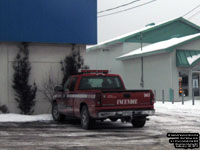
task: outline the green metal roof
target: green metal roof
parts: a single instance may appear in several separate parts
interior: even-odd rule
[[[177,50],[176,53],[176,63],[177,67],[194,67],[199,61],[200,63],[200,58],[196,59],[194,62],[190,63],[189,64],[188,58],[190,58],[196,56],[200,54],[200,50]]]
[[[174,38],[164,41],[163,41],[156,43],[145,46],[141,52],[141,48],[134,50],[133,51],[126,54],[120,56],[115,59],[120,60],[124,60],[133,59],[135,58],[148,56],[158,54],[170,52],[174,51],[176,48],[183,45],[199,39],[200,39],[200,33],[196,34],[183,37],[178,38]]]
[[[200,27],[185,19],[181,17],[174,19],[157,24],[153,26],[149,26],[144,28],[115,38],[98,44],[93,46],[88,47],[87,51],[93,50],[101,48],[104,48],[111,45],[122,42],[140,42],[140,35],[142,32],[143,38],[143,42],[148,43],[155,43],[161,41],[162,41],[175,37],[181,37],[193,34],[198,33],[200,32]]]

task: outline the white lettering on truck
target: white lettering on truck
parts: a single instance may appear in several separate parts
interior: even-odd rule
[[[117,99],[117,105],[121,105],[132,104],[137,104],[137,99]]]

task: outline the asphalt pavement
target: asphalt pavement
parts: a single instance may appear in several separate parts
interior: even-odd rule
[[[139,129],[137,128],[133,128],[131,124],[118,122],[113,123],[108,121],[103,122],[98,122],[93,130],[85,130],[80,127],[80,121],[66,121],[66,122],[57,124],[57,123],[52,121],[48,122],[40,122],[18,123],[0,123],[0,150],[127,150],[171,150],[175,149],[173,144],[169,144],[169,138],[166,136],[168,132],[195,132],[200,131],[200,122],[195,117],[193,118],[190,117],[188,122],[188,117],[177,117],[172,115],[167,117],[165,121],[166,114],[156,114],[156,116],[146,123],[145,127]],[[175,122],[170,122],[170,120],[176,119],[178,124]]]

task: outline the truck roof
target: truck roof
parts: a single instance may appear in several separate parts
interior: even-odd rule
[[[71,75],[74,76],[115,76],[119,77],[121,75],[115,74],[111,74],[97,73],[83,73],[85,74]]]

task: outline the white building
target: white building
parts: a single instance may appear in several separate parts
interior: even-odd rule
[[[91,69],[108,69],[111,73],[115,73],[119,74],[123,77],[125,84],[128,89],[152,89],[155,93],[157,100],[162,100],[163,98],[168,101],[176,100],[181,100],[182,91],[185,99],[192,99],[192,88],[193,86],[194,95],[197,99],[200,95],[200,83],[199,81],[200,77],[199,70],[200,36],[200,28],[196,25],[182,18],[177,18],[156,25],[152,24],[140,30],[110,40],[88,48],[87,51],[85,60]]]
[[[86,48],[86,44],[97,44],[97,18],[96,14],[97,10],[97,1],[84,0],[84,3],[77,3],[73,0],[62,0],[58,1],[54,0],[51,1],[47,0],[38,1],[32,0],[27,1],[25,0],[5,0],[1,1],[0,10],[0,21],[1,19],[0,28],[0,106],[6,105],[11,113],[21,112],[20,111],[17,106],[17,102],[15,100],[15,94],[12,88],[13,82],[13,69],[12,64],[19,50],[19,47],[22,42],[28,42],[29,58],[31,65],[30,85],[34,82],[36,83],[38,90],[36,98],[36,105],[34,109],[36,114],[41,113],[46,113],[50,112],[50,104],[41,93],[41,85],[49,73],[54,74],[58,79],[62,78],[61,66],[60,62],[71,52],[73,46],[75,46],[75,50],[80,50],[80,54],[84,55]],[[77,7],[81,8],[83,9],[77,9]]]

